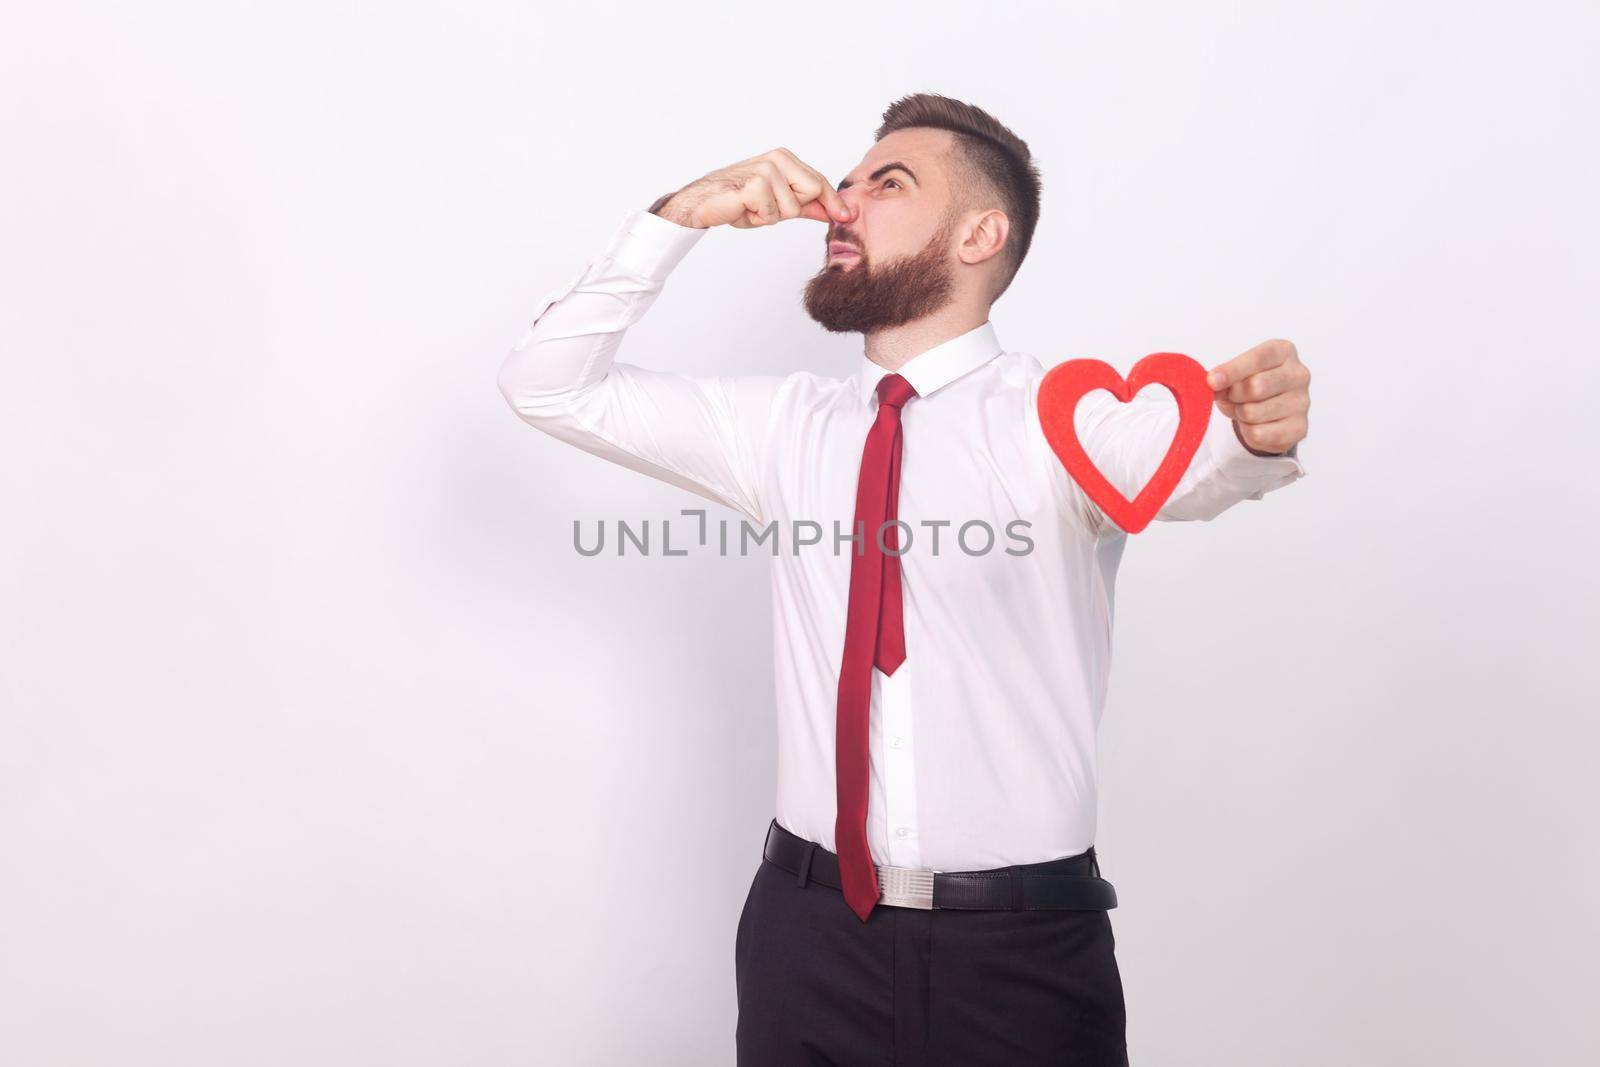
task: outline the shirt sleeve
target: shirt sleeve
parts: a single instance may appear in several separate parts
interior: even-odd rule
[[[1242,500],[1256,500],[1307,475],[1297,444],[1282,456],[1258,456],[1247,450],[1236,434],[1232,421],[1213,408],[1205,434],[1187,470],[1155,518],[1163,521],[1210,520]],[[1131,500],[1151,478],[1173,441],[1178,423],[1178,406],[1170,393],[1158,387],[1140,392],[1126,404],[1102,390],[1088,393],[1074,414],[1079,439],[1096,465],[1116,489]],[[1117,529],[1116,525],[1080,490],[1089,511],[1101,527]]]
[[[499,372],[497,385],[521,420],[549,435],[600,457],[724,504],[762,523],[761,474],[767,429],[781,376],[689,376],[615,361],[625,332],[652,306],[670,272],[705,234],[704,229],[683,226],[642,210],[625,217],[604,252],[568,284],[545,295]]]

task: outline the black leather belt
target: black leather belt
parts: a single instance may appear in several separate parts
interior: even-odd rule
[[[1042,862],[985,870],[954,872],[877,865],[881,904],[927,909],[1043,910],[1047,909],[1106,910],[1118,906],[1113,884],[1099,877],[1098,861],[1092,848],[1081,854]],[[840,886],[838,855],[788,831],[772,819],[763,849],[764,859],[797,876],[797,883],[803,887],[808,879],[837,890]]]

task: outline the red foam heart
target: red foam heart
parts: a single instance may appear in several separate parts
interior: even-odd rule
[[[1117,526],[1131,535],[1142,530],[1170,497],[1197,450],[1207,428],[1215,394],[1206,382],[1206,368],[1186,354],[1153,353],[1139,360],[1125,380],[1107,363],[1091,359],[1074,359],[1053,367],[1041,381],[1037,398],[1038,413],[1047,442],[1070,475]],[[1093,389],[1106,389],[1126,404],[1146,385],[1163,384],[1178,401],[1179,425],[1173,441],[1153,477],[1132,501],[1123,496],[1096,467],[1076,437],[1075,414],[1080,398]]]

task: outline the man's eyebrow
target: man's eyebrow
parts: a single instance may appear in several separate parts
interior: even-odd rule
[[[882,165],[868,177],[867,181],[875,181],[891,171],[896,169],[904,171],[913,181],[917,181],[915,174],[902,162],[896,161]],[[838,185],[837,190],[842,191],[855,183],[850,179],[846,179]]]

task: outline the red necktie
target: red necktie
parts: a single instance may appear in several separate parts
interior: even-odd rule
[[[898,526],[885,524],[896,519],[902,442],[900,408],[917,393],[905,378],[891,372],[879,381],[877,417],[867,436],[860,467],[853,532],[859,536],[852,556],[844,650],[840,669],[836,724],[837,806],[835,836],[843,894],[848,905],[865,923],[879,898],[880,890],[866,834],[869,781],[869,719],[872,667],[890,675],[905,660]],[[878,545],[881,528],[883,549]]]

